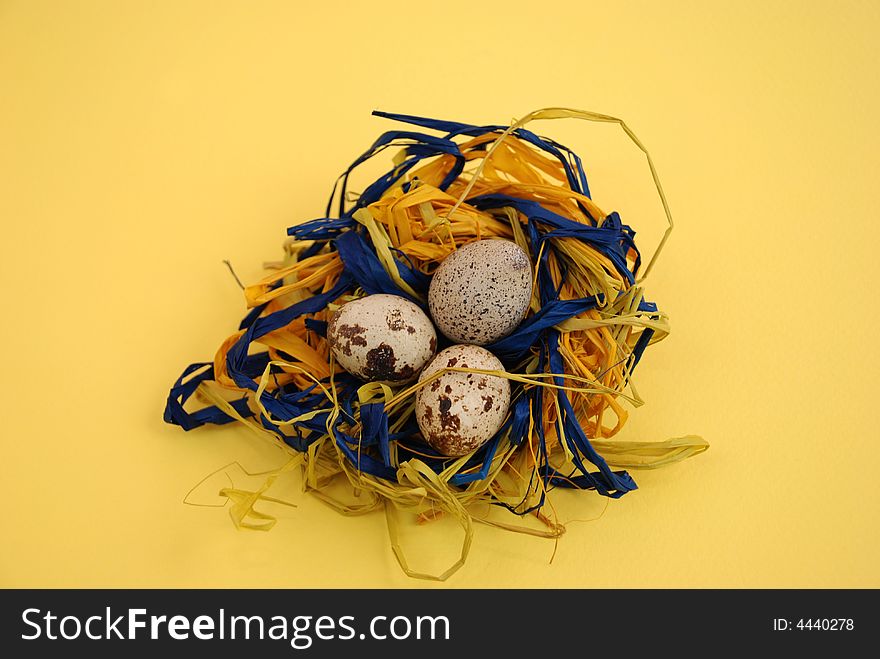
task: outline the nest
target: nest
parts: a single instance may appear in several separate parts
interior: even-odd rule
[[[306,489],[347,515],[385,508],[394,553],[409,576],[444,580],[465,562],[475,521],[557,539],[565,528],[544,511],[553,488],[576,488],[616,499],[637,487],[627,469],[660,467],[706,450],[706,442],[692,435],[659,443],[613,440],[627,420],[627,404],[640,405],[631,377],[646,348],[668,335],[668,317],[644,297],[642,284],[673,227],[670,213],[649,154],[623,121],[604,115],[559,108],[537,111],[508,126],[481,126],[375,112],[433,133],[400,130],[385,133],[345,171],[334,187],[325,217],[289,227],[283,261],[267,265],[268,275],[243,289],[249,312],[212,361],[189,365],[170,391],[164,420],[186,429],[238,421],[288,451],[291,459],[256,492],[223,491],[233,501],[232,516],[238,527],[268,529],[275,520],[254,508],[279,474],[301,467]],[[486,347],[504,363],[507,372],[488,372],[511,380],[511,404],[504,425],[487,444],[467,455],[453,459],[435,452],[421,437],[414,415],[415,392],[432,381],[394,387],[357,380],[334,363],[325,335],[329,318],[342,303],[379,292],[405,297],[425,308],[431,273],[454,249],[488,237],[514,241],[531,257],[534,276],[532,300],[526,318],[514,333]],[[645,154],[670,226],[644,268],[633,230],[616,212],[606,213],[592,200],[580,158],[565,146],[524,128],[531,119],[575,118],[617,123]],[[398,515],[403,511],[429,520],[440,514],[454,515],[465,531],[460,559],[439,576],[410,570],[398,538]],[[391,169],[356,196],[346,189],[352,170],[389,148],[398,148]],[[541,521],[540,529],[518,522],[489,521],[471,514],[477,505],[489,503]],[[340,481],[352,490],[351,498],[336,495]]]

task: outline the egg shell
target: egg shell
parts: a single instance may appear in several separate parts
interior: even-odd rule
[[[461,456],[479,448],[499,430],[508,411],[510,400],[510,387],[508,379],[479,373],[446,372],[417,391],[415,410],[417,422],[424,438],[436,451],[448,456]],[[504,371],[502,363],[489,350],[473,345],[453,345],[440,352],[423,370],[419,380],[423,381],[444,368],[453,367]]]
[[[384,294],[374,294],[346,303],[334,313],[328,325],[327,338],[330,347],[338,363],[348,372],[363,380],[380,382],[391,385],[412,381],[422,368],[435,353],[437,339],[435,330],[430,320],[420,307],[405,298]]]
[[[528,310],[532,291],[532,272],[530,258],[517,244],[506,240],[482,240],[465,245],[451,253],[435,271],[429,289],[429,309],[438,329],[454,342],[481,345],[486,345],[507,336],[517,328]]]

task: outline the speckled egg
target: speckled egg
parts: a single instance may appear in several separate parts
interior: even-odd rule
[[[507,378],[475,373],[447,372],[417,391],[415,410],[418,425],[426,441],[437,451],[448,456],[461,456],[478,448],[491,438],[500,428],[507,413],[510,401],[510,386]],[[427,379],[430,375],[448,367],[468,368],[504,371],[502,363],[488,350],[474,345],[454,345],[440,352],[423,370],[419,382]]]
[[[517,244],[506,240],[482,240],[461,247],[448,256],[436,270],[429,287],[429,309],[438,329],[454,342],[481,345],[487,345],[512,333],[524,318],[529,306],[532,290],[532,273],[530,258]]]
[[[337,361],[346,371],[364,380],[381,382],[391,385],[411,381],[434,354],[437,340],[436,333],[430,320],[420,307],[405,298],[384,294],[374,294],[346,303],[334,313],[328,325],[327,338],[330,347]]]

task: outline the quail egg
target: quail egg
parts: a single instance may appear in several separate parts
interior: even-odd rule
[[[510,401],[510,386],[507,378],[490,375],[452,371],[443,374],[417,391],[415,409],[417,422],[424,438],[436,451],[448,456],[461,456],[479,448],[499,430],[507,413]],[[504,371],[502,363],[489,350],[473,345],[454,345],[440,352],[423,370],[419,380],[423,381],[444,368],[451,367]]]
[[[435,271],[429,289],[429,310],[439,330],[454,342],[479,345],[487,345],[512,333],[523,319],[528,309],[532,292],[532,275],[531,262],[527,254],[514,242],[494,239],[470,243],[451,253]]]
[[[382,382],[390,385],[405,383],[412,380],[435,353],[437,339],[435,330],[430,320],[420,307],[403,297],[385,294],[374,294],[344,304],[333,315],[328,325],[327,338],[330,347],[338,363],[348,372],[363,380]]]

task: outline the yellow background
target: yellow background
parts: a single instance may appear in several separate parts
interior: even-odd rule
[[[0,281],[3,291],[0,477],[4,494],[0,586],[423,586],[402,576],[390,551],[382,514],[344,519],[288,482],[279,491],[296,502],[271,533],[236,532],[224,510],[183,506],[185,491],[213,470],[237,458],[248,469],[268,468],[280,457],[236,427],[185,433],[160,421],[167,388],[187,363],[208,359],[244,313],[243,298],[221,261],[228,258],[247,282],[259,277],[261,262],[278,258],[287,225],[320,216],[335,175],[392,123],[369,116],[372,108],[480,123],[505,122],[538,107],[565,105],[623,116],[651,149],[678,223],[648,286],[648,292],[672,317],[673,335],[647,352],[635,379],[647,404],[633,413],[622,437],[650,440],[696,432],[712,442],[710,452],[667,470],[634,474],[641,488],[609,506],[600,520],[571,524],[550,565],[553,543],[478,526],[470,560],[449,586],[629,586],[880,587],[877,394],[878,154],[880,4],[873,2],[334,2],[1,2],[0,7]],[[597,203],[635,225],[647,255],[660,235],[663,219],[642,158],[611,126],[546,122],[534,126],[582,153]],[[567,518],[597,516],[604,505],[595,494],[559,497]]]

